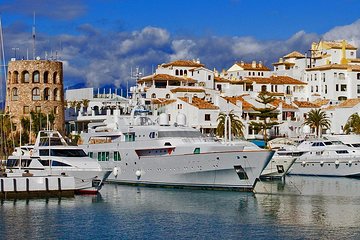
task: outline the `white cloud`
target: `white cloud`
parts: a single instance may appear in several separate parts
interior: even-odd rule
[[[345,39],[349,41],[351,43],[358,47],[360,47],[360,19],[349,25],[335,27],[323,35],[324,40],[341,40]]]

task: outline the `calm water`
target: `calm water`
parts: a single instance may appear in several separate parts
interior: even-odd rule
[[[105,185],[100,196],[77,196],[73,198],[6,201],[1,202],[0,218],[0,239],[7,239],[360,239],[360,180],[352,179],[309,177],[287,177],[285,183],[279,182],[261,182],[257,185],[256,194],[220,191],[180,190],[175,189],[143,188],[115,185]]]

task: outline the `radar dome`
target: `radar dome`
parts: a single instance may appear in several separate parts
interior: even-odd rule
[[[185,126],[186,124],[186,115],[182,113],[179,113],[176,118],[176,121],[179,126]]]
[[[169,124],[168,114],[164,113],[161,113],[159,117],[159,125],[164,126],[168,126]]]

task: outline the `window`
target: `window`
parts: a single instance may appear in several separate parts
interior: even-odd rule
[[[18,93],[18,89],[17,88],[13,88],[12,91],[12,99],[13,101],[17,101],[19,98]]]
[[[30,112],[29,106],[23,106],[23,114],[29,114]]]
[[[210,121],[211,120],[210,116],[212,115],[209,114],[205,114],[205,121]]]
[[[357,79],[360,80],[360,73],[357,73]]]
[[[347,85],[345,84],[341,84],[340,87],[340,91],[347,91]]]
[[[337,78],[337,74],[338,73],[334,72],[334,78]]]
[[[325,94],[327,94],[327,85],[325,85]]]
[[[316,86],[316,92],[318,92],[318,86]]]
[[[121,161],[121,157],[119,152],[117,151],[115,151],[114,154],[114,161]]]
[[[193,152],[195,154],[200,154],[200,148],[195,148]]]
[[[177,68],[175,71],[175,75],[179,75],[179,70]]]
[[[184,75],[187,76],[187,70],[184,70]]]
[[[165,98],[168,99],[170,99],[170,94],[166,94]]]
[[[35,108],[35,112],[40,113],[41,111],[41,106],[36,106]]]
[[[57,72],[54,72],[53,75],[53,83],[55,83],[56,85],[57,81]]]
[[[33,73],[33,77],[32,82],[35,83],[39,83],[40,81],[39,74],[40,76],[39,71],[34,71]]]
[[[50,100],[50,92],[49,88],[45,88],[44,91],[44,100]]]
[[[360,94],[360,85],[357,85],[357,93]]]
[[[32,99],[33,101],[40,100],[41,100],[40,91],[40,89],[38,88],[34,88],[32,91]]]
[[[156,94],[154,92],[151,96],[151,98],[156,98]]]
[[[44,73],[44,83],[48,83],[48,79],[49,73],[50,72],[46,71]]]
[[[23,73],[22,71],[22,83],[29,83],[29,75],[28,71],[24,71]]]
[[[267,86],[266,85],[262,85],[261,88],[262,93],[263,92],[267,91]]]
[[[312,85],[311,88],[311,92],[315,91],[314,90]]]
[[[15,71],[12,76],[13,80],[12,78],[12,83],[13,83],[17,84],[18,82],[18,75],[19,75],[17,71]]]
[[[208,75],[208,80],[211,80],[211,75]]]
[[[56,114],[59,114],[58,108],[59,107],[55,106],[53,111],[55,115]]]
[[[98,152],[98,161],[109,161],[109,154],[110,156],[109,152]]]
[[[183,74],[183,70],[180,70],[180,74],[182,77]]]
[[[336,84],[336,91],[339,91],[339,86],[340,85]]]
[[[182,109],[183,107],[183,105],[182,104],[178,104],[177,109]]]
[[[291,94],[290,90],[290,86],[287,86],[286,89],[286,94]]]
[[[338,77],[339,75],[339,79],[344,80],[345,78],[345,74],[343,73],[339,73]]]
[[[60,92],[56,87],[54,90],[54,101],[60,101],[61,100],[60,96]]]

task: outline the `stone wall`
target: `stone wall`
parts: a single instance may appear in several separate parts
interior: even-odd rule
[[[13,122],[19,127],[20,119],[23,117],[30,117],[30,111],[38,112],[40,111],[45,114],[53,112],[55,113],[55,119],[54,128],[64,134],[64,102],[63,79],[63,66],[62,62],[45,60],[18,60],[14,61],[10,61],[8,65],[8,78],[6,84],[6,112],[10,114],[13,118]]]

